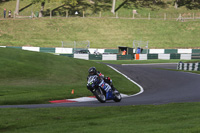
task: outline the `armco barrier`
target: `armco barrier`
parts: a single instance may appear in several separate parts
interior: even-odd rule
[[[165,49],[165,54],[174,54],[179,53],[177,51],[179,50],[176,49]]]
[[[200,53],[193,53],[192,55],[192,59],[200,59]]]
[[[163,49],[149,49],[149,53],[152,54],[164,54],[165,50]]]
[[[98,55],[90,54],[89,56],[89,60],[102,60],[102,55]]]
[[[40,50],[40,52],[51,53],[55,53],[55,48],[49,48],[41,47]]]
[[[194,54],[199,53],[200,53],[200,49],[192,49],[192,53],[196,53]]]
[[[105,49],[104,53],[105,51],[105,53],[114,54],[118,54],[119,53],[118,49]]]
[[[170,59],[180,59],[180,54],[170,54]]]
[[[192,49],[178,49],[178,53],[183,54],[191,54],[192,53]]]
[[[40,47],[27,47],[26,46],[22,47],[23,50],[27,50],[31,51],[40,52]]]
[[[140,60],[155,59],[167,59],[165,60],[169,59],[167,60],[174,59],[189,60],[194,59],[199,59],[200,55],[194,56],[191,55],[193,54],[135,54],[135,58],[136,60]]]
[[[118,52],[118,49],[103,49],[89,48],[90,54],[93,54],[87,57],[83,57],[84,59],[97,60],[121,60],[134,59],[139,60],[158,59],[179,59],[183,60],[200,59],[200,49],[147,49],[143,49],[142,53],[141,54],[129,55],[124,56],[115,54],[113,54]],[[51,53],[58,54],[56,55],[63,54],[69,54],[65,56],[74,57],[74,56],[70,55],[73,54],[74,49],[72,48],[63,48],[59,47],[55,48],[35,47],[23,46],[24,47],[10,46],[0,46],[0,47],[5,48],[14,48],[32,51],[42,52]],[[98,56],[94,55],[94,52],[96,52],[100,54],[102,56]],[[108,53],[113,53],[111,54],[103,54],[107,52]],[[83,58],[79,56],[78,58]],[[78,57],[76,56],[75,56],[76,58]]]
[[[147,54],[139,54],[139,60],[147,60],[148,58],[147,59]]]
[[[107,54],[109,55],[106,54],[104,55],[102,55],[102,60],[117,60],[117,55],[115,54]]]
[[[200,63],[187,63],[179,62],[177,65],[177,69],[180,70],[194,71],[200,71]]]
[[[192,58],[192,55],[190,54],[181,54],[180,59],[189,60],[193,59]]]
[[[74,58],[74,54],[58,54],[61,56],[65,56]]]
[[[74,58],[82,59],[89,60],[89,54],[74,54]]]
[[[170,54],[158,54],[158,59],[160,59],[169,60],[170,58]]]
[[[11,48],[22,49],[22,47],[12,46],[6,46],[6,48]]]
[[[72,54],[73,52],[73,48],[55,48],[55,53],[66,54]]]
[[[131,54],[127,55],[117,55],[117,60],[132,60],[133,59],[133,55],[129,55]]]
[[[147,54],[147,59],[158,59],[158,54]]]

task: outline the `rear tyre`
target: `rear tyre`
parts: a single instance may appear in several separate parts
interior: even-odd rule
[[[93,93],[98,100],[99,102],[104,103],[106,102],[106,98],[105,95],[104,95],[102,90],[100,89],[96,89]]]

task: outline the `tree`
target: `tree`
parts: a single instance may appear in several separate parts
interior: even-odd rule
[[[175,0],[174,4],[175,3],[174,5],[176,9],[178,8],[178,4],[179,0]]]
[[[115,8],[116,0],[113,0],[112,5],[112,9],[111,11],[114,15],[115,11]]]
[[[43,13],[45,4],[45,0],[43,0],[41,3],[41,8],[39,13],[39,17],[43,17]]]
[[[15,14],[18,15],[19,15],[19,8],[20,0],[18,0],[16,1],[16,5]]]
[[[47,2],[56,2],[56,1],[60,2],[60,0],[32,0],[33,3],[41,3],[41,8],[39,13],[39,17],[43,17],[43,13],[45,4]],[[78,0],[62,0],[62,3],[69,4],[74,6],[78,4]]]

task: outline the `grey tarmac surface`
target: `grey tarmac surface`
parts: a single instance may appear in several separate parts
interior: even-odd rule
[[[142,86],[145,91],[141,94],[136,96],[125,98],[123,98],[121,102],[117,103],[113,101],[108,101],[105,103],[101,103],[97,101],[86,102],[72,103],[49,104],[22,105],[12,105],[0,106],[0,108],[33,108],[66,107],[89,107],[110,106],[114,106],[137,105],[147,105],[149,104],[154,105],[171,103],[186,102],[200,102],[200,75],[196,74],[189,73],[177,71],[164,70],[158,68],[172,69],[176,69],[177,64],[156,64],[134,65],[118,65],[108,64],[110,65],[136,82]]]

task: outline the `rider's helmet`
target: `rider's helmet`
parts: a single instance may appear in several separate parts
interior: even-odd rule
[[[95,67],[91,67],[90,69],[89,67],[88,73],[89,71],[89,75],[95,75],[97,71]]]

